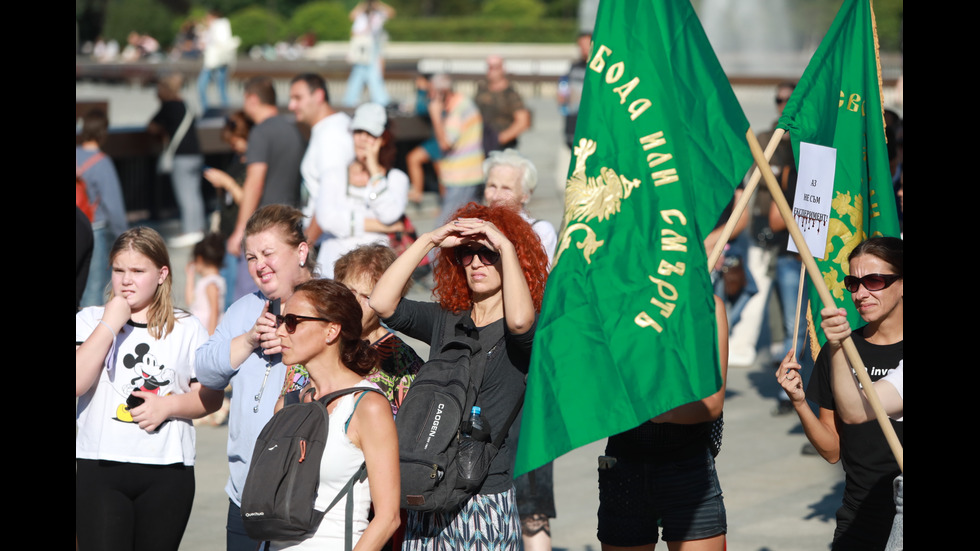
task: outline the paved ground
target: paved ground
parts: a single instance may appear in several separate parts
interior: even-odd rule
[[[728,395],[726,399],[724,444],[717,462],[728,513],[728,545],[730,550],[779,551],[827,549],[834,527],[834,512],[840,502],[844,479],[839,466],[826,464],[820,457],[799,455],[805,440],[795,416],[771,417],[769,411],[774,404],[775,381],[768,366],[733,366],[729,371]],[[597,498],[596,457],[603,452],[603,441],[573,451],[555,461],[555,483],[558,518],[551,523],[555,550],[592,551],[600,549],[595,537]],[[227,428],[200,427],[198,433],[197,493],[193,513],[181,549],[185,551],[222,550],[227,501],[223,489],[228,472],[225,454]],[[521,148],[537,165],[541,174],[539,189],[529,206],[533,215],[559,225],[562,210],[560,193],[556,187],[557,146],[561,141],[561,121],[554,101],[539,97],[528,102],[534,114],[534,127],[521,142]],[[113,124],[138,125],[146,121],[157,106],[151,90],[128,87],[110,88],[85,84],[76,87],[76,97],[110,97]],[[756,131],[770,124],[773,117],[771,89],[735,89]],[[431,198],[420,211],[408,211],[422,231],[434,226],[435,203]],[[183,267],[190,250],[171,250],[177,289],[183,289]],[[176,232],[177,221],[158,221],[153,224],[165,234]],[[426,298],[425,290],[416,285],[415,296]]]

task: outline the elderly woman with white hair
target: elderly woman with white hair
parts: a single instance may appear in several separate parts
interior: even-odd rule
[[[496,151],[489,154],[483,165],[485,181],[484,198],[487,205],[505,205],[517,210],[537,234],[548,257],[550,267],[557,244],[557,234],[553,225],[545,220],[534,219],[527,211],[527,205],[537,184],[537,170],[530,160],[514,149],[509,148],[502,151]]]
[[[540,240],[550,267],[557,244],[557,234],[551,222],[535,219],[528,214],[526,206],[537,184],[537,170],[532,162],[514,149],[491,152],[483,164],[485,182],[484,197],[486,204],[507,206],[519,212],[530,225]],[[553,463],[548,463],[515,479],[516,496],[522,531],[523,547],[526,551],[542,551],[551,549],[550,518],[556,517],[553,486]]]

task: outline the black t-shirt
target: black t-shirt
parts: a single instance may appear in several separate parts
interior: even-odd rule
[[[153,118],[152,122],[159,124],[171,140],[179,128],[187,112],[186,105],[182,100],[162,101],[160,109]],[[188,155],[201,153],[195,122],[192,116],[190,125],[176,150],[175,155]]]
[[[503,344],[498,344],[497,339],[485,339],[483,328],[477,328],[480,333],[480,343],[483,349],[490,352],[478,403],[483,409],[481,416],[489,423],[493,437],[496,437],[496,428],[504,425],[516,404],[523,401],[533,339],[536,328],[536,323],[529,331],[520,335],[510,334],[504,326]],[[393,315],[383,320],[386,326],[429,344],[432,350],[440,350],[445,340],[444,324],[451,315],[437,304],[402,299]],[[520,424],[520,415],[511,426],[503,445],[491,463],[487,479],[478,493],[491,494],[507,491],[513,484],[513,471]],[[505,324],[503,318],[493,324]],[[423,364],[420,373],[426,368]]]
[[[877,421],[848,425],[837,419],[837,426],[840,437],[841,458],[846,477],[843,501],[843,508],[852,510],[855,516],[846,533],[849,538],[867,539],[882,548],[888,536],[895,510],[892,487],[893,480],[901,472]],[[877,381],[896,368],[903,357],[903,341],[889,345],[875,345],[865,341],[862,328],[852,333],[852,338],[872,381]],[[807,398],[822,408],[836,410],[831,381],[830,348],[825,346],[817,358],[811,380],[807,388]],[[904,443],[903,432],[903,422],[892,420],[892,424],[900,442]]]

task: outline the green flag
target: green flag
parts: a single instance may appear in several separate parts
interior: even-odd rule
[[[708,397],[721,387],[714,303],[703,243],[752,161],[745,137],[749,125],[688,1],[618,0],[600,3],[576,131],[574,157],[567,182],[565,216],[535,338],[516,462],[517,474],[536,468],[572,449],[631,428],[677,406]]]
[[[849,274],[848,255],[858,243],[872,236],[899,236],[899,228],[884,130],[877,44],[870,0],[845,0],[827,34],[816,51],[788,102],[777,126],[788,130],[798,164],[800,141],[836,148],[836,166],[831,214],[827,227],[828,245],[825,259],[816,259],[823,277],[838,306],[848,309],[848,319],[852,327],[864,325],[843,285],[843,277]],[[821,320],[819,313],[823,306],[818,300],[811,300],[813,320]],[[822,345],[826,340],[817,321],[815,329]],[[810,282],[809,297],[819,296]]]

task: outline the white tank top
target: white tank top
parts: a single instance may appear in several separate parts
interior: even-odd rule
[[[330,413],[328,435],[321,464],[319,485],[315,508],[321,511],[326,509],[364,461],[363,452],[352,443],[346,435],[345,426],[354,412],[355,403],[364,393],[355,393],[336,399],[336,408]],[[355,483],[352,494],[340,500],[324,517],[314,535],[301,541],[272,542],[272,549],[343,551],[345,535],[347,499],[354,499],[353,526],[353,542],[355,546],[368,524],[368,513],[371,501],[369,479],[361,483]],[[369,388],[378,388],[374,383],[363,381],[354,386]]]

